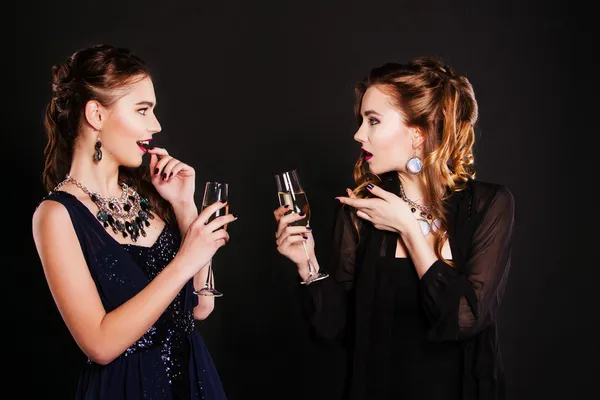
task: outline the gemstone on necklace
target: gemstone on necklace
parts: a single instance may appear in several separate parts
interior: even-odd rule
[[[419,224],[422,232],[425,237],[431,231],[431,227],[427,220],[422,219],[418,219]]]
[[[147,212],[148,210],[149,212],[150,208],[148,200],[145,198],[141,198],[140,201],[140,206],[142,210]]]
[[[107,219],[107,215],[104,211],[100,210],[97,214],[97,219],[102,222],[106,222],[108,218]]]

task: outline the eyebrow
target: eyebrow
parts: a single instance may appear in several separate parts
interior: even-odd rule
[[[379,116],[380,116],[382,115],[373,110],[368,110],[364,112],[365,117],[366,116],[373,115],[373,114]]]
[[[152,108],[153,106],[154,108],[154,103],[149,101],[141,101],[135,104],[138,105],[145,105]]]

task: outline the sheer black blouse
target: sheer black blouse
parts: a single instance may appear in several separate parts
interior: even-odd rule
[[[497,313],[504,293],[510,266],[511,242],[514,220],[514,200],[510,191],[502,185],[472,180],[465,190],[453,193],[447,202],[448,232],[454,267],[437,260],[420,279],[406,274],[394,277],[382,272],[384,268],[394,275],[407,265],[394,265],[395,250],[398,237],[395,233],[377,230],[370,223],[360,222],[358,234],[347,207],[339,206],[334,226],[332,260],[328,264],[321,262],[321,267],[330,273],[330,278],[303,287],[304,304],[315,332],[326,339],[341,340],[346,344],[352,361],[347,372],[347,398],[354,400],[372,400],[398,398],[394,393],[402,393],[400,371],[410,370],[409,362],[416,367],[427,354],[448,354],[435,363],[451,365],[447,374],[427,367],[423,386],[446,386],[447,397],[428,397],[427,390],[410,398],[505,399],[504,380],[497,334]],[[399,341],[410,342],[399,327],[415,325],[410,334],[420,339],[414,343],[421,355],[406,357],[396,350]],[[391,192],[399,194],[399,180],[396,173],[382,175],[382,187]],[[409,308],[402,311],[398,295],[414,289],[414,302],[402,303]],[[395,279],[406,286],[392,284]],[[417,317],[410,319],[411,314],[411,310]]]

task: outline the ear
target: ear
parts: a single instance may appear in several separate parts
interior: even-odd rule
[[[96,100],[91,100],[86,103],[84,111],[86,122],[95,130],[99,132],[102,128],[103,123],[106,118],[106,109]]]
[[[425,139],[425,134],[418,128],[413,128],[412,136],[413,148],[414,149],[420,148],[424,143]]]

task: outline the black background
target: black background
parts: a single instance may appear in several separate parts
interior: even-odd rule
[[[594,384],[596,367],[584,369],[583,362],[598,360],[596,285],[600,276],[591,252],[598,222],[591,191],[596,181],[583,179],[591,167],[596,130],[598,62],[594,60],[596,29],[588,10],[573,2],[551,3],[374,1],[349,2],[341,1],[293,2],[216,1],[130,2],[57,2],[36,5],[26,2],[18,5],[16,16],[16,53],[6,53],[5,64],[16,65],[16,76],[5,76],[6,83],[17,84],[14,94],[4,93],[12,108],[5,116],[13,124],[5,134],[4,196],[8,238],[5,290],[8,311],[3,328],[25,344],[8,346],[12,369],[24,383],[16,391],[59,398],[72,398],[83,356],[69,334],[54,305],[31,237],[31,216],[44,191],[41,182],[45,139],[42,128],[43,109],[50,96],[51,66],[80,48],[104,42],[130,49],[147,61],[152,69],[158,103],[156,112],[163,129],[154,142],[197,169],[197,202],[207,179],[230,182],[231,211],[241,216],[230,229],[232,240],[215,258],[217,288],[223,292],[212,315],[198,327],[207,343],[230,399],[335,399],[342,377],[343,357],[341,351],[313,341],[300,309],[297,278],[293,266],[275,252],[272,210],[278,205],[273,173],[297,168],[310,201],[319,258],[326,259],[335,197],[352,183],[352,168],[361,147],[354,141],[353,84],[372,68],[388,61],[404,62],[421,55],[439,55],[471,80],[481,109],[475,151],[479,179],[504,184],[512,190],[517,204],[512,268],[499,322],[510,399],[576,398]]]

